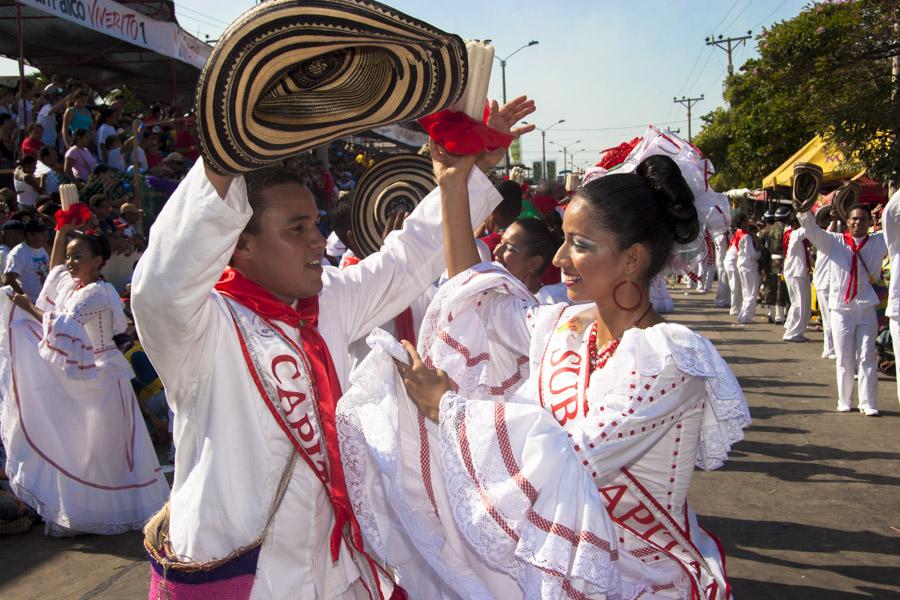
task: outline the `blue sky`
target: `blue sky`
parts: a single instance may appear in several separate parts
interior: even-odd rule
[[[546,139],[584,152],[576,154],[576,165],[594,162],[599,151],[640,134],[648,123],[679,129],[687,137],[686,109],[672,101],[674,96],[706,96],[694,107],[694,134],[700,129],[699,116],[722,104],[721,86],[726,70],[726,52],[705,45],[704,38],[710,35],[739,36],[751,29],[755,35],[774,22],[795,16],[810,0],[593,0],[572,0],[564,2],[460,0],[449,1],[389,0],[391,6],[465,38],[492,39],[498,56],[505,56],[534,38],[540,44],[520,51],[507,64],[507,97],[525,93],[537,100],[538,110],[532,121],[542,128],[562,118],[567,121],[547,132]],[[176,0],[176,13],[182,26],[199,37],[217,38],[228,22],[252,5],[248,0]],[[541,136],[536,131],[525,138],[523,146],[526,161],[541,160]],[[733,53],[736,67],[756,54],[754,39]],[[489,96],[501,98],[500,62],[495,61]],[[561,148],[547,143],[547,158],[562,161]],[[16,72],[4,64],[0,73]]]

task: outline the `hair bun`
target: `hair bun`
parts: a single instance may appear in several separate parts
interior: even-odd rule
[[[644,179],[651,189],[654,197],[662,209],[673,229],[675,242],[681,244],[689,243],[699,236],[700,224],[694,201],[693,193],[682,175],[678,165],[669,157],[662,155],[654,155],[645,159],[637,166],[636,173]]]

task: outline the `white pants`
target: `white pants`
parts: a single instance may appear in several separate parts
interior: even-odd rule
[[[738,269],[738,274],[740,282],[740,293],[742,297],[741,309],[737,319],[741,323],[750,323],[754,318],[760,284],[760,279],[759,272],[755,270],[749,271]]]
[[[828,293],[827,289],[823,290],[816,290],[818,308],[820,315],[820,319],[823,329],[823,359],[835,353],[834,340],[833,338],[830,311],[827,297]]]
[[[900,322],[892,317],[889,321],[890,332],[892,337],[892,343],[895,361],[895,367],[898,367],[897,374],[897,386],[898,400],[900,400],[900,361],[898,361],[898,356],[900,356]]]
[[[730,293],[730,314],[734,315],[738,315],[741,309],[742,301],[740,278],[737,269],[732,269],[726,270],[726,277]]]
[[[858,374],[858,404],[860,409],[876,409],[877,399],[877,370],[875,362],[875,339],[877,335],[877,317],[875,307],[866,308],[843,308],[831,310],[831,322],[836,354],[836,369],[838,392],[838,408],[850,408],[851,404],[854,380],[854,374]]]
[[[785,330],[784,339],[791,339],[803,337],[811,315],[811,292],[809,276],[786,277],[786,285],[790,300],[790,305],[785,322]]]
[[[714,273],[715,275],[715,265],[709,265],[707,262],[707,258],[705,256],[698,261],[698,272],[699,280],[697,281],[696,290],[703,292],[708,292],[712,284]]]
[[[728,244],[727,239],[723,234],[714,239],[715,245],[716,269],[718,276],[715,305],[719,307],[724,307],[729,306],[730,298],[730,291],[728,277],[724,265],[724,258],[728,248]]]

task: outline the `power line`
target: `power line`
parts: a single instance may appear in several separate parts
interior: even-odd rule
[[[727,30],[734,26],[743,14],[747,9],[752,4],[753,0],[748,0],[747,4],[744,7],[737,15],[724,29]]]
[[[760,25],[764,23],[786,4],[790,0],[783,0],[778,6],[761,20],[750,28],[755,29],[759,27]]]
[[[664,125],[676,123],[683,123],[687,120],[680,120],[656,122],[651,120],[641,124],[602,128],[555,128],[555,131],[567,131],[571,132],[590,131],[612,131],[639,128],[645,128],[651,124]]]
[[[216,17],[207,14],[187,6],[182,3],[174,5],[177,9],[190,12],[202,17],[218,22],[225,26],[231,25],[230,23],[222,20]]]

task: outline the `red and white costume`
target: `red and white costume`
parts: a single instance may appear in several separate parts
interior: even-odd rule
[[[784,233],[783,252],[785,257],[783,269],[783,273],[790,300],[790,304],[784,324],[785,332],[782,339],[789,340],[801,340],[805,338],[805,331],[811,315],[811,297],[810,274],[812,267],[812,261],[809,245],[804,228],[788,229]]]
[[[739,229],[735,233],[731,243],[736,251],[736,276],[740,285],[741,304],[738,319],[738,323],[751,323],[754,318],[760,284],[760,277],[758,263],[761,253],[755,246],[752,236]]]
[[[391,595],[392,582],[370,576],[377,571],[358,548],[358,531],[342,500],[335,469],[337,449],[327,411],[335,408],[320,402],[317,383],[310,383],[302,364],[306,337],[299,328],[265,319],[214,289],[251,214],[243,178],[234,179],[225,198],[221,199],[205,176],[199,160],[165,206],[151,232],[150,243],[134,275],[132,304],[142,342],[166,388],[168,401],[175,414],[176,471],[170,506],[169,531],[174,552],[199,562],[224,557],[253,541],[263,531],[275,491],[296,439],[287,437],[286,431],[312,441],[305,446],[260,552],[250,598],[366,598]],[[444,268],[438,191],[431,192],[406,220],[403,230],[389,235],[382,250],[344,271],[326,266],[323,290],[319,296],[316,333],[327,347],[334,376],[340,387],[346,387],[349,366],[348,345],[410,305]],[[481,222],[501,199],[489,180],[475,168],[468,182],[473,222]],[[320,427],[306,427],[306,419]]]
[[[0,394],[0,426],[7,455],[6,470],[14,493],[47,520],[47,532],[54,536],[76,533],[116,534],[142,528],[147,519],[162,507],[169,492],[130,382],[134,375],[130,366],[113,341],[113,335],[125,331],[126,321],[121,300],[111,284],[100,281],[81,287],[61,265],[51,270],[36,304],[44,311],[43,324],[17,307],[4,295],[0,295]]]
[[[591,372],[588,343],[595,316],[593,305],[527,307],[514,294],[484,291],[469,308],[503,335],[509,356],[527,350],[531,376],[515,393],[501,395],[457,381],[460,375],[448,371],[458,391],[448,392],[441,401],[440,425],[426,424],[407,397],[389,358],[377,351],[370,356],[365,380],[358,378],[339,406],[339,421],[348,485],[367,541],[397,572],[402,585],[427,597],[498,598],[728,598],[730,594],[720,547],[698,524],[686,501],[694,467],[719,468],[750,419],[740,386],[709,341],[679,325],[661,324],[644,330],[630,329],[603,367]],[[484,351],[484,334],[476,334],[473,348],[464,337],[455,350],[459,360],[480,364],[479,357],[504,354],[497,348]],[[427,362],[433,348],[427,341],[420,347]],[[467,311],[462,307],[450,311],[455,322]]]
[[[811,243],[829,259],[829,304],[832,334],[835,348],[839,411],[850,411],[854,384],[854,375],[858,375],[858,408],[864,412],[877,411],[877,374],[875,362],[875,340],[878,328],[876,309],[878,298],[869,280],[879,278],[887,247],[883,233],[879,232],[856,239],[848,233],[831,233],[821,229],[810,212],[798,214],[799,221]]]

